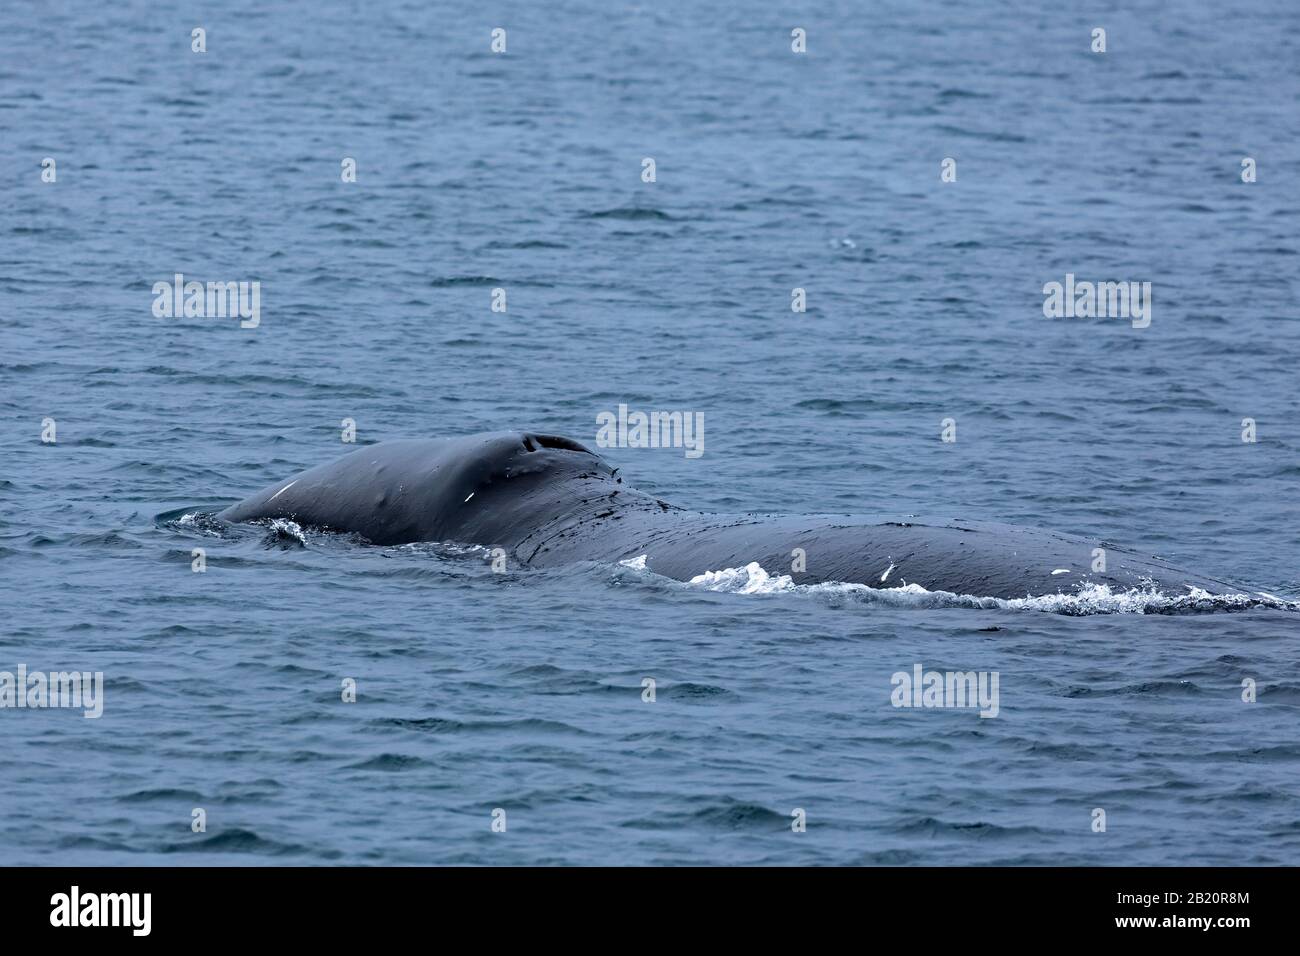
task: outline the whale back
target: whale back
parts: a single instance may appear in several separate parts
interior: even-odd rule
[[[526,566],[545,567],[582,561],[636,561],[647,570],[686,581],[709,572],[758,564],[771,577],[797,573],[796,584],[839,582],[887,588],[916,584],[928,590],[997,598],[1064,593],[1097,584],[1126,590],[1157,588],[1168,594],[1237,592],[1241,589],[1102,542],[1033,529],[964,520],[843,516],[717,515],[683,510],[627,486],[601,457],[571,439],[520,432],[501,432],[446,439],[400,440],[370,445],[269,487],[218,514],[229,522],[284,518],[319,528],[355,533],[380,546],[432,540],[504,548]],[[1091,567],[1100,547],[1110,558],[1105,571]],[[800,569],[791,562],[796,555],[807,557]]]
[[[393,440],[362,447],[336,461],[315,467],[268,487],[220,513],[219,518],[233,522],[284,517],[300,524],[359,534],[377,545],[419,541],[459,541],[512,546],[535,530],[539,514],[553,518],[579,506],[606,486],[615,485],[614,471],[602,458],[571,439],[533,433],[501,432],[446,439]]]

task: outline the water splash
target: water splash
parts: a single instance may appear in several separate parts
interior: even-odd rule
[[[307,547],[307,532],[296,522],[290,519],[280,518],[272,518],[267,525],[268,533],[264,542],[269,546],[284,546]]]
[[[893,588],[874,588],[863,584],[834,582],[806,585],[795,584],[790,575],[770,575],[755,561],[743,567],[706,572],[691,578],[688,585],[710,591],[743,594],[770,594],[789,593],[846,595],[867,605],[920,609],[955,608],[1030,610],[1069,615],[1118,614],[1169,614],[1235,611],[1261,607],[1300,612],[1300,602],[1288,601],[1263,593],[1213,594],[1193,587],[1187,594],[1169,595],[1153,587],[1115,589],[1103,584],[1084,585],[1074,592],[1006,599],[929,590],[915,583]]]

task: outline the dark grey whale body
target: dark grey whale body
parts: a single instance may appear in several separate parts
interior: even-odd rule
[[[686,511],[629,487],[603,459],[575,441],[554,436],[509,432],[434,440],[399,440],[364,446],[334,462],[314,467],[224,510],[217,517],[231,523],[284,517],[303,525],[356,533],[378,546],[437,540],[502,548],[522,565],[544,567],[586,560],[613,562],[646,556],[646,569],[684,581],[708,571],[758,564],[771,575],[790,575],[795,583],[852,582],[883,589],[910,584],[959,594],[1006,598],[1075,592],[1081,584],[1104,584],[1114,589],[1155,588],[1171,596],[1186,595],[1193,586],[1213,594],[1239,592],[1237,588],[1098,541],[1021,527],[961,520],[892,520],[853,516],[720,515]],[[1091,572],[1096,547],[1106,548],[1106,571]],[[806,570],[795,572],[795,549],[802,549]]]

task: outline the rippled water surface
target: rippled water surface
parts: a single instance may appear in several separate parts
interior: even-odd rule
[[[1106,538],[1288,600],[1300,597],[1297,224],[1300,220],[1300,9],[1289,3],[1147,3],[1099,8],[915,2],[861,5],[300,3],[159,6],[138,1],[0,7],[0,610],[0,669],[103,671],[105,713],[0,709],[0,863],[665,863],[1192,864],[1300,863],[1300,616],[1280,610],[1158,615],[1140,601],[1086,615],[841,588],[789,589],[736,568],[693,586],[602,563],[494,575],[482,552],[433,544],[389,548],[288,528],[220,528],[195,517],[344,452],[339,422],[355,419],[359,443],[525,427],[593,442],[596,413],[618,407],[704,411],[706,451],[609,449],[630,482],[679,505],[718,511],[923,513],[1005,521]],[[1152,281],[1152,323],[1043,317],[1043,284],[1066,277]],[[199,280],[260,280],[261,322],[153,316],[151,287],[178,272]],[[1000,711],[893,708],[890,675],[915,667],[999,673]],[[507,53],[489,52],[492,28],[507,29]],[[1107,53],[1088,51],[1095,26],[1107,28]],[[791,53],[792,28],[807,29],[808,53]],[[207,29],[207,53],[190,52],[193,27]],[[1241,182],[1242,157],[1256,159],[1258,182]],[[957,182],[939,182],[944,157],[957,160]],[[957,443],[939,441],[942,419],[957,421]],[[507,289],[508,312],[490,310],[492,289]],[[794,287],[807,290],[807,313],[790,311]],[[357,160],[357,182],[341,182],[342,158]],[[42,158],[56,159],[57,182],[41,182]]]

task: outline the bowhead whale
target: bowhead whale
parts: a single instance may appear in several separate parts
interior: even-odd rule
[[[545,434],[504,432],[445,439],[387,441],[371,445],[277,483],[217,514],[228,523],[280,518],[323,529],[355,533],[378,545],[441,541],[501,548],[516,562],[536,568],[588,560],[614,562],[644,557],[647,570],[681,580],[755,562],[771,575],[790,575],[795,583],[849,582],[885,589],[914,583],[928,590],[1000,598],[1070,593],[1087,584],[1104,584],[1113,589],[1154,589],[1175,597],[1199,588],[1212,594],[1239,593],[1237,588],[1097,540],[981,521],[870,518],[866,516],[711,514],[682,509],[625,485],[616,468],[576,441]],[[1105,548],[1105,570],[1093,571],[1097,548]]]

